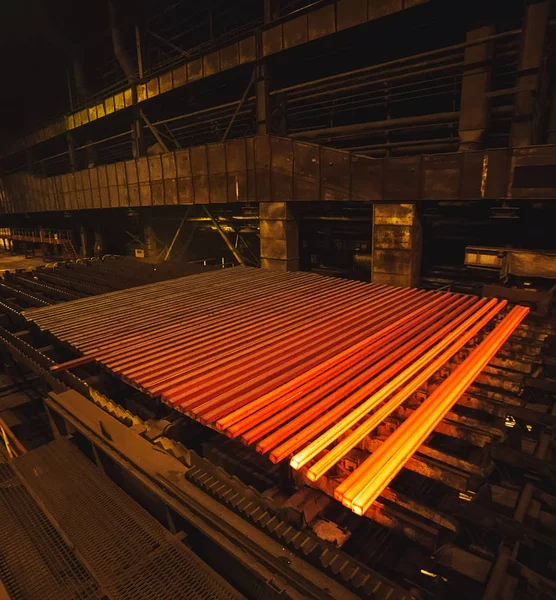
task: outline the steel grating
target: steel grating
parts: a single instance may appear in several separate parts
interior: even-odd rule
[[[0,465],[0,580],[13,600],[87,600],[100,599],[103,595],[98,584],[60,535],[9,465],[5,463]]]
[[[15,469],[34,495],[39,498],[64,533],[86,562],[96,580],[100,582],[106,597],[112,600],[165,600],[199,598],[213,599],[242,597],[210,568],[93,465],[67,439],[60,439],[13,461]],[[43,597],[37,594],[33,599]]]
[[[183,545],[179,540],[165,542],[153,551],[147,560],[139,561],[120,574],[118,578],[108,589],[110,597],[134,600],[143,598],[147,600],[201,599],[214,600],[240,598],[241,596],[235,592],[214,572],[210,576],[207,566],[198,559],[193,553],[184,551]]]
[[[297,469],[309,465],[308,477],[314,481],[326,473],[439,370],[457,360],[458,354],[495,325],[496,334],[467,365],[466,385],[456,393],[449,392],[450,402],[438,402],[444,409],[428,422],[439,422],[486,365],[481,357],[492,357],[524,318],[528,309],[516,307],[505,316],[507,302],[464,295],[368,284],[323,277],[308,273],[274,273],[245,267],[203,274],[25,312],[26,317],[140,389],[196,419],[256,448],[276,463],[291,457],[291,465]],[[354,512],[361,514],[361,506],[347,502]],[[425,409],[416,410],[418,420]]]

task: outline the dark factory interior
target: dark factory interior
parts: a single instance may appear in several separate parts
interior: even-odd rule
[[[556,600],[556,4],[554,0],[101,0],[90,4],[63,0],[5,1],[0,6],[2,78],[0,101],[0,600],[194,600],[199,599]]]

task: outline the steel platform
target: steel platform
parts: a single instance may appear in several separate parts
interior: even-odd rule
[[[134,599],[238,599],[243,597],[185,546],[179,536],[173,535],[97,468],[67,439],[61,439],[28,453],[9,464],[0,464],[0,576],[7,591],[14,600],[52,600]]]

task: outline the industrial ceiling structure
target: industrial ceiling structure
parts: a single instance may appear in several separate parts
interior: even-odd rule
[[[555,2],[548,0],[446,2],[442,0],[210,0],[205,3],[101,0],[88,8],[89,20],[71,1],[33,2],[28,11],[7,5],[0,27],[6,66],[0,155],[0,596],[17,599],[70,598],[445,599],[522,600],[556,598],[556,323],[554,319],[556,160]]]

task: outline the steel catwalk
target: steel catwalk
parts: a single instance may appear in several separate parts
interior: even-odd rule
[[[528,312],[522,307],[514,309],[496,325],[506,311],[505,301],[489,300],[458,294],[367,284],[299,272],[273,272],[239,267],[204,273],[27,311],[24,316],[81,352],[86,359],[95,360],[132,385],[206,425],[251,445],[277,463],[289,458],[294,469],[308,466],[307,477],[313,482],[330,470],[440,369],[452,364],[461,350],[496,327],[439,388],[411,415],[370,458],[336,488],[335,496],[359,515],[364,513],[478,375]],[[70,361],[65,368],[79,367],[83,360]]]

